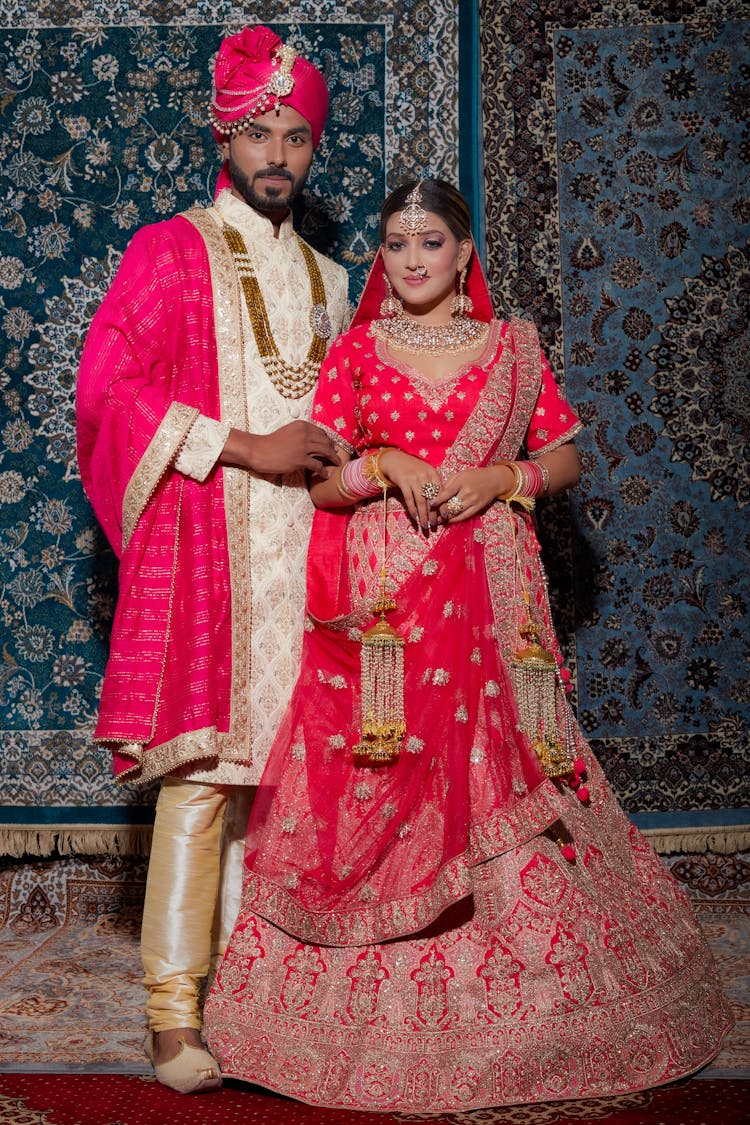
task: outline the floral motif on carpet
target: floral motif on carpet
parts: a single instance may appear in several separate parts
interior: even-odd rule
[[[142,1055],[144,1025],[139,940],[145,872],[145,863],[113,857],[87,861],[61,861],[35,865],[14,864],[0,873],[0,990],[3,996],[3,1025],[0,1029],[0,1055],[2,1070],[24,1065],[41,1070],[72,1065],[79,1068],[96,1059],[97,1069],[124,1071],[148,1068]]]
[[[115,565],[82,493],[75,457],[74,394],[80,350],[89,323],[136,228],[211,198],[220,160],[206,121],[213,55],[222,36],[250,22],[267,22],[323,69],[330,87],[330,117],[312,169],[298,226],[308,240],[337,257],[350,270],[352,299],[359,293],[377,242],[377,215],[389,180],[431,168],[458,179],[458,4],[453,0],[310,2],[285,5],[173,0],[94,0],[6,0],[1,4],[4,60],[0,152],[0,304],[3,416],[0,432],[0,601],[5,629],[0,684],[5,765],[0,850],[6,853],[145,849],[146,833],[136,826],[148,820],[154,791],[113,785],[109,757],[91,743],[116,589]]]
[[[746,654],[750,597],[747,566],[748,442],[750,427],[747,354],[750,337],[750,199],[747,188],[750,6],[719,0],[597,3],[544,1],[531,6],[482,4],[483,69],[498,76],[484,91],[489,278],[501,305],[535,318],[553,362],[586,426],[579,440],[584,476],[568,502],[551,503],[541,514],[561,630],[575,670],[578,716],[623,804],[633,813],[709,810],[746,809],[750,804]]]
[[[645,1122],[678,1122],[682,1125],[737,1125],[745,1121],[750,1105],[750,1087],[739,1081],[704,1081],[700,1079],[634,1095],[572,1103],[552,1103],[451,1114],[425,1115],[322,1109],[284,1100],[238,1083],[227,1083],[220,1091],[201,1098],[186,1098],[146,1078],[120,1075],[36,1075],[0,1074],[0,1125],[81,1125],[83,1112],[87,1125],[162,1125],[166,1121],[180,1121],[181,1125],[270,1125],[283,1121],[284,1125],[404,1125],[423,1121],[435,1125],[580,1125],[589,1121],[598,1125],[641,1125]]]

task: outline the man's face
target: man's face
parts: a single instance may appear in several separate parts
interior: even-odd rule
[[[256,118],[249,129],[221,145],[223,154],[228,161],[233,193],[263,214],[274,215],[285,213],[301,191],[307,177],[314,153],[311,126],[294,108],[282,104],[278,111],[272,110]]]

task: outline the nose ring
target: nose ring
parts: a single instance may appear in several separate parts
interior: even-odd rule
[[[424,265],[419,265],[416,269],[417,275],[421,278],[427,277],[427,267]]]

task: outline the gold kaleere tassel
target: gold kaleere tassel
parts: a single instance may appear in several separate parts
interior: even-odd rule
[[[557,708],[557,670],[554,656],[540,644],[538,628],[529,616],[519,631],[522,638],[527,644],[517,651],[510,663],[511,674],[522,727],[535,749],[547,776],[551,778],[565,777],[571,773],[574,763],[559,735]]]
[[[506,502],[509,514],[513,522],[514,546],[518,576],[527,617],[519,629],[521,640],[525,642],[509,662],[509,670],[519,713],[520,725],[532,744],[547,777],[555,781],[564,780],[584,805],[589,799],[588,787],[580,784],[587,767],[581,757],[575,757],[575,733],[571,714],[565,703],[563,682],[554,656],[540,643],[541,629],[532,618],[529,593],[519,552],[517,526],[511,512],[510,497]],[[551,826],[549,833],[566,861],[573,863],[576,858],[576,848],[566,826],[561,819]]]
[[[395,607],[395,602],[381,598],[373,607],[373,612],[380,613],[380,620],[363,635],[361,653],[362,732],[360,741],[354,748],[355,758],[371,764],[389,764],[397,759],[406,730],[404,710],[404,637],[385,620],[385,613]]]
[[[379,615],[379,620],[363,634],[360,659],[361,669],[361,739],[353,748],[355,759],[362,765],[385,765],[395,762],[398,758],[406,729],[404,706],[404,637],[386,621],[386,614],[396,608],[396,603],[386,590],[386,569],[387,489],[390,482],[380,474],[375,461],[376,478],[383,487],[383,554],[381,568],[381,594],[372,608],[373,613]]]
[[[512,521],[517,570],[526,612],[526,619],[519,629],[520,638],[527,643],[516,652],[510,663],[510,674],[518,707],[521,726],[533,745],[547,776],[556,779],[569,776],[574,769],[574,761],[565,742],[561,737],[558,710],[558,672],[554,655],[544,648],[540,640],[540,629],[531,616],[529,592],[524,579],[523,565],[520,559],[516,523],[511,511],[511,501],[521,502],[525,499],[513,493],[506,500],[507,510]],[[518,482],[515,493],[523,486],[523,474],[517,471]]]

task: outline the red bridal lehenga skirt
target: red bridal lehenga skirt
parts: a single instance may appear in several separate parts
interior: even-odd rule
[[[322,1107],[426,1113],[621,1094],[673,1081],[700,1068],[717,1053],[732,1021],[712,957],[685,895],[617,803],[573,719],[569,725],[576,755],[585,762],[588,797],[545,779],[534,751],[520,730],[514,697],[498,653],[497,623],[511,599],[503,595],[493,610],[492,593],[511,584],[481,580],[492,561],[489,518],[480,537],[468,523],[444,540],[415,546],[423,553],[399,588],[399,609],[389,616],[407,639],[404,677],[408,735],[396,764],[358,773],[350,749],[357,740],[360,644],[316,626],[306,632],[301,674],[259,790],[248,836],[247,868],[239,918],[205,1007],[205,1039],[226,1074]],[[576,845],[572,862],[559,846],[566,837]],[[544,599],[538,579],[534,605]]]
[[[546,832],[472,869],[473,895],[454,905],[424,932],[386,942],[345,947],[306,943],[244,906],[205,1009],[205,1035],[224,1073],[315,1105],[366,1110],[434,1112],[621,1094],[663,1084],[694,1072],[714,1057],[733,1022],[712,957],[683,892],[608,791],[596,762],[588,763],[592,802],[586,807],[571,799],[566,823],[576,844],[576,862],[569,862]]]

